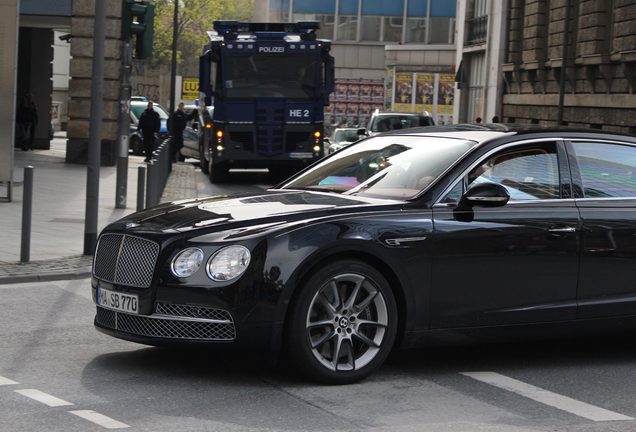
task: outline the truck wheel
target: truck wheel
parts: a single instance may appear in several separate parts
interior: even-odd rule
[[[211,183],[221,183],[227,180],[228,170],[229,170],[227,166],[220,164],[215,164],[210,161],[208,165],[209,173],[209,178]]]
[[[205,157],[205,152],[202,145],[199,145],[199,154],[200,168],[203,174],[208,175],[209,173],[209,162]]]
[[[333,384],[345,384],[359,381],[377,369],[385,360],[392,349],[396,337],[397,323],[397,307],[391,288],[382,274],[368,264],[355,260],[343,260],[331,263],[319,269],[300,287],[295,301],[291,306],[288,338],[291,360],[298,370],[310,378],[321,382]]]

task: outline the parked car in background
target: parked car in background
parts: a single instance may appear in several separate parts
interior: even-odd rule
[[[190,121],[184,132],[184,146],[181,150],[181,154],[186,157],[198,159],[200,163],[200,168],[204,174],[208,174],[209,170],[209,146],[211,141],[212,127],[212,117],[214,106],[207,106],[203,108],[195,105],[185,105],[185,110],[188,114],[192,110],[196,110],[197,114],[194,120]]]
[[[367,135],[372,136],[383,132],[424,126],[434,126],[435,122],[428,112],[418,113],[409,113],[381,112],[377,111],[372,114],[367,127]]]
[[[299,371],[318,381],[342,384],[358,381],[380,367],[393,349],[420,346],[428,342],[469,341],[576,334],[586,330],[603,331],[625,336],[628,329],[636,329],[636,154],[636,138],[597,131],[549,130],[469,125],[419,128],[389,132],[354,143],[314,164],[270,190],[248,195],[222,195],[163,204],[128,216],[107,226],[100,235],[93,264],[92,296],[96,306],[95,327],[110,336],[152,345],[186,344],[241,348],[277,355],[282,349]]]
[[[135,96],[130,102],[130,118],[131,122],[130,126],[129,145],[130,152],[131,150],[133,155],[143,155],[143,139],[141,133],[137,130],[140,116],[147,107],[148,101],[142,96]],[[169,117],[166,109],[159,104],[153,102],[153,110],[159,113],[161,123],[159,135],[159,143],[168,137],[167,121]]]
[[[333,132],[329,138],[325,138],[324,142],[327,147],[327,154],[331,154],[364,137],[364,135],[360,135],[361,128],[336,128]]]

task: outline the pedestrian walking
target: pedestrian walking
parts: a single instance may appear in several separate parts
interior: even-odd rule
[[[145,157],[145,161],[149,163],[153,151],[155,147],[155,134],[160,131],[161,123],[160,116],[153,108],[153,102],[148,102],[146,110],[144,110],[140,117],[138,125],[138,130],[141,131],[143,139]]]
[[[178,104],[178,108],[172,115],[169,122],[169,129],[172,137],[171,144],[171,149],[172,161],[175,162],[180,159],[180,150],[183,146],[183,133],[188,121],[195,119],[195,110],[192,110],[190,114],[185,113],[183,101]]]
[[[20,144],[23,151],[33,150],[33,145],[35,132],[35,128],[38,123],[38,115],[36,103],[31,93],[24,94],[24,96],[17,112],[17,120]]]

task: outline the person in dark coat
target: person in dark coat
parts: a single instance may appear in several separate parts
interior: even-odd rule
[[[183,101],[178,106],[178,108],[172,115],[170,119],[170,131],[172,138],[171,147],[172,161],[175,162],[180,159],[179,154],[180,150],[183,146],[183,132],[187,124],[187,122],[194,119],[196,114],[193,109],[190,114],[185,113]]]
[[[153,151],[155,147],[155,134],[160,131],[161,123],[160,116],[153,108],[153,102],[148,102],[146,111],[145,109],[140,117],[138,125],[138,130],[141,131],[143,139],[145,157],[145,161],[149,163]]]
[[[17,116],[17,122],[20,128],[21,138],[20,142],[22,151],[33,150],[33,144],[35,132],[35,128],[38,123],[38,115],[37,108],[32,93],[27,93],[23,98],[22,102],[18,109]]]

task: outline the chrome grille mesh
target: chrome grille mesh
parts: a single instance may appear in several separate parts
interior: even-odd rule
[[[109,282],[121,285],[146,288],[150,286],[160,246],[155,242],[134,236],[117,234],[103,234],[99,240],[94,260],[93,275],[97,278]]]
[[[156,303],[156,313],[159,314],[170,315],[184,317],[208,319],[220,321],[226,321],[231,322],[232,318],[226,310],[195,306],[163,303]]]
[[[230,320],[221,322],[214,320],[205,320],[195,316],[191,318],[175,316],[170,317],[165,315],[158,317],[154,315],[146,316],[123,313],[97,306],[96,322],[99,326],[131,334],[143,336],[176,339],[205,340],[212,341],[228,341],[236,339],[235,327],[230,315],[227,311],[205,308],[201,309],[215,310],[225,315]],[[187,309],[191,306],[179,305],[170,305],[183,307]]]

